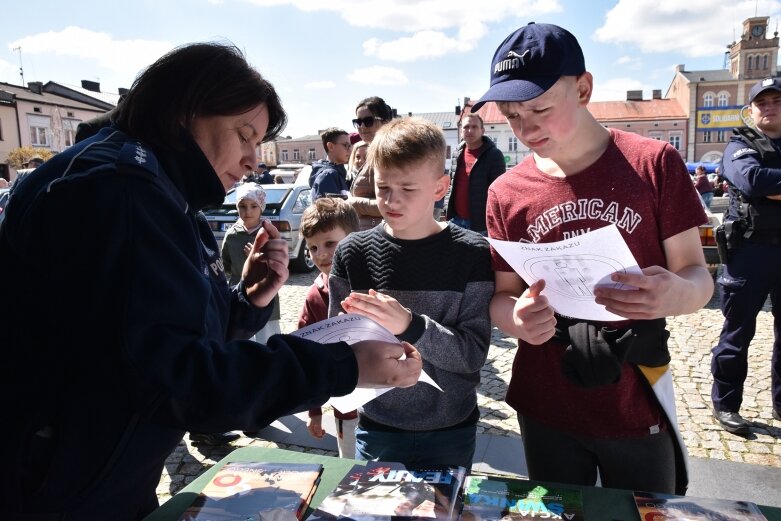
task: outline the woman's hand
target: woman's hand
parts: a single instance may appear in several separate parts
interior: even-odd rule
[[[242,278],[250,302],[257,307],[265,307],[270,304],[288,278],[289,274],[288,267],[289,259],[287,241],[281,238],[279,231],[268,221],[264,220],[261,228],[258,232],[243,268]]]

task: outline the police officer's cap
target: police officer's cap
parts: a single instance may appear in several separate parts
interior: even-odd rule
[[[756,97],[765,92],[771,90],[781,92],[781,76],[776,78],[767,78],[759,82],[752,87],[749,93],[749,103],[752,103]]]

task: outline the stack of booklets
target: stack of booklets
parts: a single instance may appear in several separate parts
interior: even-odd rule
[[[180,518],[181,521],[300,521],[305,513],[308,505],[319,483],[323,468],[321,464],[231,462],[222,467]]]
[[[356,521],[406,521],[434,519],[445,521],[457,519],[461,508],[460,494],[466,474],[466,469],[462,467],[407,467],[399,463],[371,461],[366,466],[355,465],[332,494],[328,496],[307,520],[329,521],[350,519]]]
[[[686,521],[701,520],[736,521],[768,521],[761,512],[756,504],[751,502],[730,500],[673,496],[664,494],[643,492],[634,492],[634,498],[642,521]]]
[[[583,521],[582,496],[580,490],[561,487],[544,486],[519,479],[471,475],[466,479],[463,496],[463,511],[461,517],[462,521],[517,521],[549,519],[558,519],[572,521]]]

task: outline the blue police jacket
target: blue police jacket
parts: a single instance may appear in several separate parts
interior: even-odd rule
[[[733,134],[725,148],[722,163],[722,174],[726,180],[748,199],[758,199],[781,193],[781,164],[770,164],[762,159],[760,152],[749,144],[744,136]],[[731,196],[726,220],[734,220],[740,216],[738,209],[740,203],[735,197]],[[775,150],[781,152],[781,140],[770,140]]]
[[[347,394],[357,383],[357,363],[350,347],[343,343],[323,345],[286,335],[273,336],[266,347],[246,339],[264,324],[272,310],[254,308],[241,285],[229,289],[222,270],[217,244],[199,209],[224,200],[224,189],[198,145],[187,135],[186,150],[154,150],[111,126],[51,159],[15,187],[0,234],[0,271],[3,275],[0,317],[3,376],[0,386],[4,422],[0,434],[3,468],[0,480],[0,502],[8,519],[136,520],[158,506],[155,491],[166,459],[187,430],[213,432],[234,429],[255,430],[286,414],[320,405],[331,395]]]

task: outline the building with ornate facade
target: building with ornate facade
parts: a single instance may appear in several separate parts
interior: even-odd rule
[[[684,65],[678,65],[665,97],[676,100],[684,111],[688,122],[685,159],[689,161],[712,162],[720,160],[732,128],[750,123],[747,105],[748,91],[760,79],[777,76],[777,68],[779,41],[778,32],[768,35],[768,25],[769,17],[751,17],[744,21],[740,39],[727,45],[728,67],[720,70],[686,71]]]

